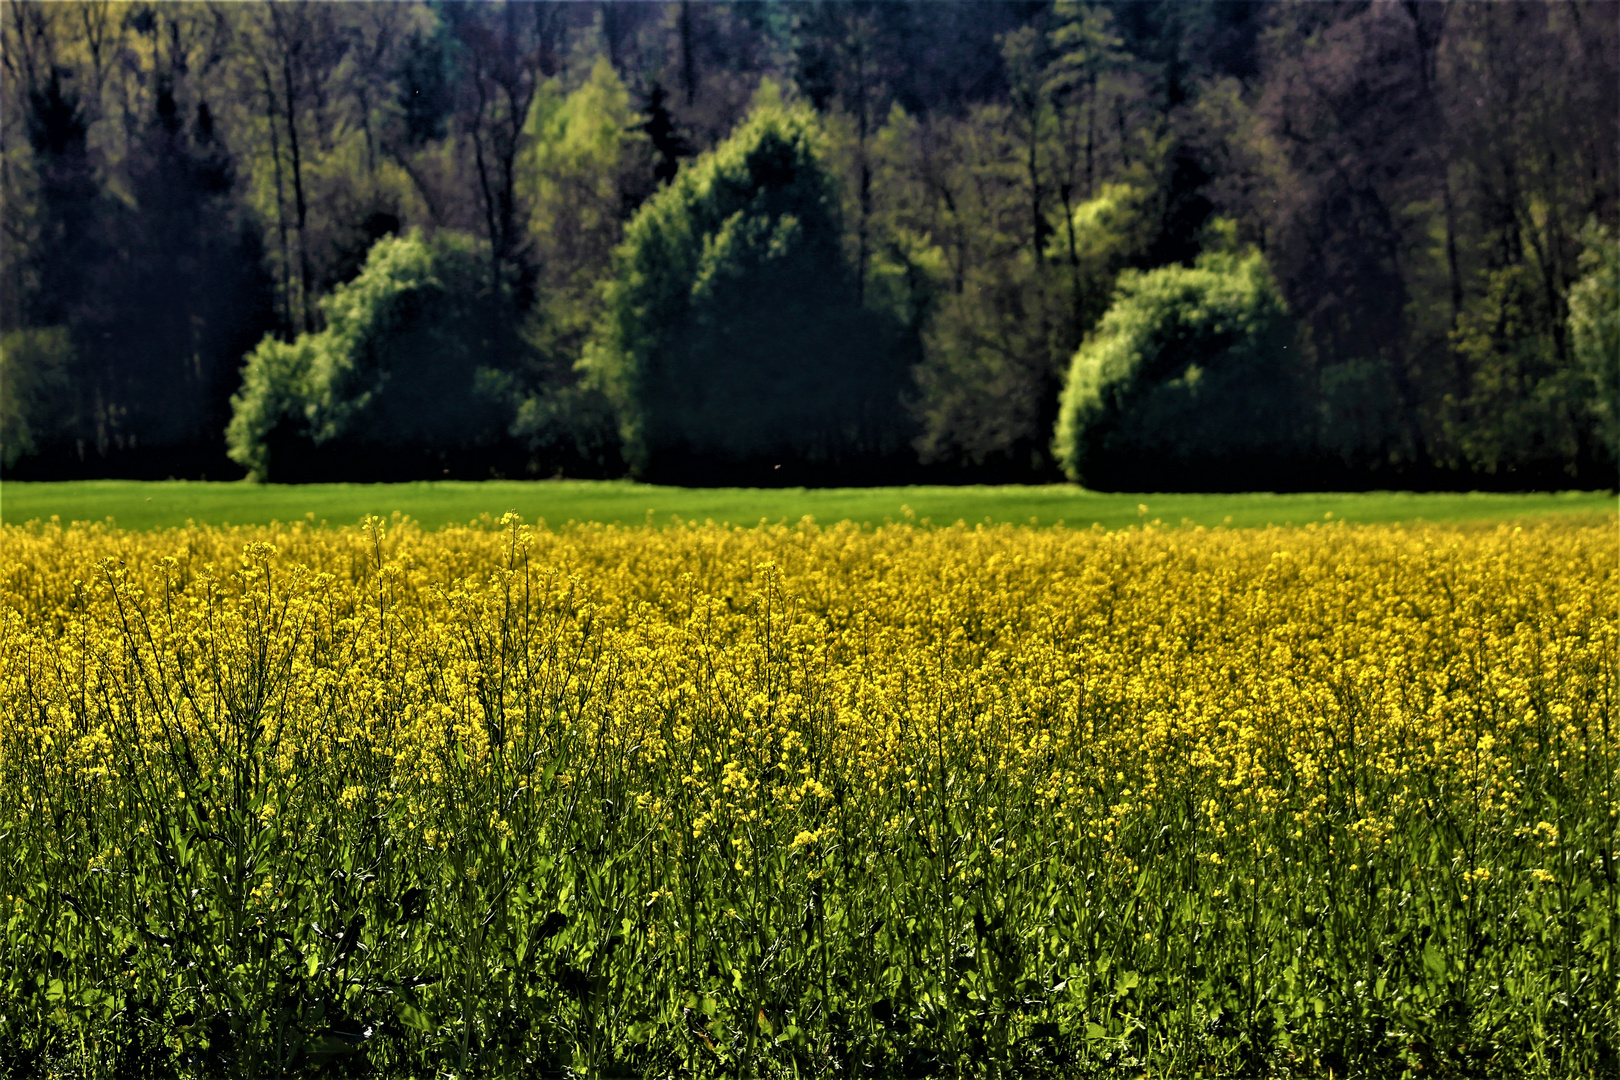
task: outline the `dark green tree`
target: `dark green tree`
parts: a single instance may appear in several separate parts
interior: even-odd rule
[[[514,338],[495,316],[507,306],[490,302],[486,256],[471,237],[443,232],[428,240],[415,232],[405,237],[385,237],[374,246],[360,275],[320,301],[327,328],[289,343],[267,336],[247,359],[227,436],[231,457],[256,479],[401,479],[482,473],[508,419],[492,388]]]
[[[150,120],[126,169],[134,207],[112,215],[110,234],[118,239],[115,256],[98,268],[99,301],[76,328],[82,351],[101,360],[112,374],[113,397],[122,407],[115,429],[122,440],[120,471],[136,475],[220,474],[229,468],[222,437],[240,358],[272,325],[272,282],[266,270],[257,225],[240,204],[233,161],[217,136],[209,104],[199,101],[189,120],[166,79],[161,81]]]
[[[70,429],[72,399],[69,392],[73,362],[72,345],[65,327],[17,329],[0,334],[0,468],[10,471],[19,460],[35,454],[54,437],[59,438]]]
[[[618,410],[627,458],[638,476],[691,481],[784,480],[874,464],[903,447],[900,395],[910,375],[898,319],[863,308],[841,244],[838,193],[820,158],[818,124],[810,112],[773,103],[767,99],[729,139],[682,171],[638,211],[615,255],[603,316],[586,351],[584,365]]]
[[[1096,488],[1119,490],[1214,489],[1243,490],[1289,483],[1288,468],[1309,446],[1311,423],[1292,359],[1297,330],[1260,255],[1211,253],[1190,268],[1173,265],[1148,272],[1122,274],[1115,301],[1092,336],[1075,354],[1063,395],[1053,451],[1070,478]]]
[[[37,465],[34,454],[70,471],[73,465],[110,447],[110,434],[103,402],[112,399],[111,373],[102,358],[73,347],[86,342],[83,330],[97,303],[96,273],[109,256],[106,223],[111,204],[101,190],[88,142],[89,114],[70,69],[52,63],[46,75],[19,97],[32,159],[34,184],[27,200],[8,198],[3,208],[18,239],[28,238],[17,261],[24,270],[5,306],[18,321],[6,327],[7,432],[4,437],[5,467]],[[14,228],[22,221],[32,228]]]

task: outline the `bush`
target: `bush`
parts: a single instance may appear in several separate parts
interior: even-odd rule
[[[643,205],[626,229],[605,294],[605,311],[586,350],[584,367],[618,412],[627,460],[638,476],[668,480],[768,480],[782,476],[773,466],[787,462],[792,475],[879,459],[904,447],[899,396],[909,373],[902,328],[894,317],[859,307],[854,277],[841,248],[837,193],[819,157],[817,124],[811,112],[766,102],[734,134]]]
[[[266,337],[247,359],[227,435],[231,457],[257,479],[397,479],[462,470],[502,433],[502,409],[495,397],[481,392],[481,374],[495,368],[512,344],[507,304],[489,291],[488,267],[472,238],[444,232],[428,240],[415,232],[406,237],[384,237],[374,245],[359,276],[321,300],[327,328],[288,343]]]
[[[1242,489],[1286,483],[1308,441],[1307,411],[1292,356],[1297,356],[1295,326],[1260,255],[1205,255],[1194,268],[1175,266],[1121,275],[1114,302],[1093,334],[1074,356],[1062,398],[1053,449],[1069,478],[1102,489]]]

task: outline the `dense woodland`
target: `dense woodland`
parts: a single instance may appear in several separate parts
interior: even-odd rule
[[[1615,484],[1620,9],[1613,3],[1232,3],[5,3],[3,15],[0,432],[7,476],[309,479],[589,475],[757,483],[1060,479],[1124,487],[1595,487]]]

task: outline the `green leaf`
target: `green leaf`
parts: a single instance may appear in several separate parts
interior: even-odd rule
[[[422,1010],[407,1002],[401,1002],[396,1006],[395,1013],[400,1022],[410,1029],[423,1033],[427,1033],[433,1030],[433,1026],[428,1017]]]
[[[1422,954],[1424,966],[1435,978],[1444,978],[1446,971],[1446,963],[1443,955],[1431,940],[1425,947]]]

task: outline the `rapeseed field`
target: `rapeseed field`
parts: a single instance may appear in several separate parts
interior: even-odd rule
[[[826,1076],[1615,1076],[1620,1068],[1620,739],[1616,739],[1620,550],[1615,521],[1491,527],[1315,526],[1267,530],[854,526],[531,529],[513,519],[427,533],[403,521],[135,532],[54,524],[0,529],[0,1059],[11,1076],[749,1077]]]

